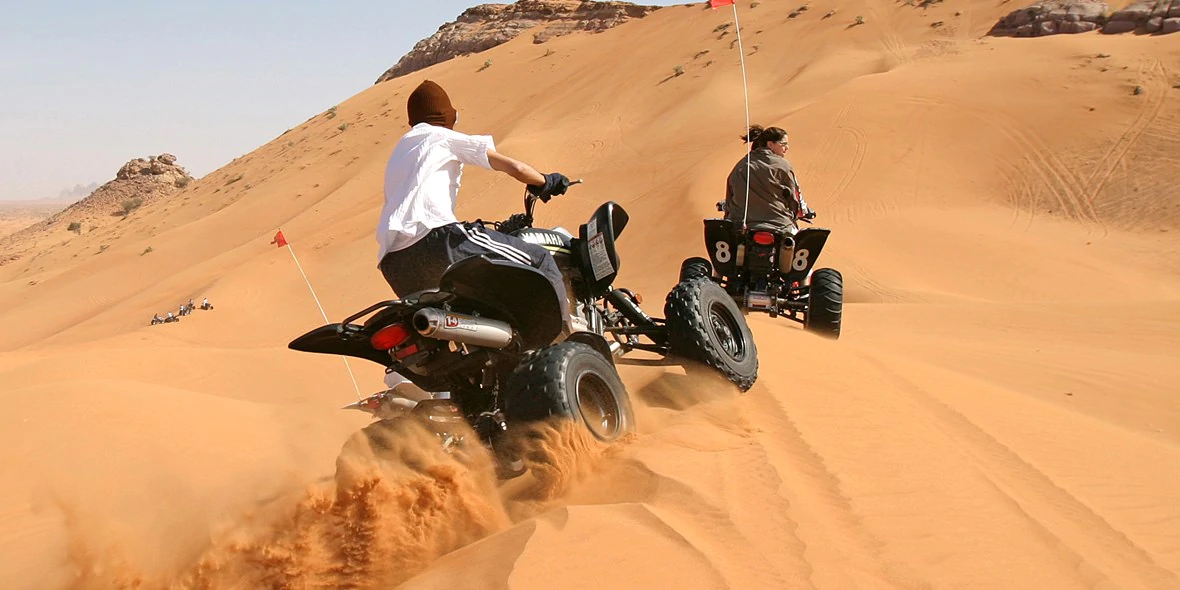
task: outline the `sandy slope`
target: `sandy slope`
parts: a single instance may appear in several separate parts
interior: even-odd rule
[[[287,340],[322,321],[288,254],[266,243],[281,225],[330,315],[337,318],[389,294],[374,267],[373,226],[384,161],[403,128],[406,92],[427,75],[452,91],[465,130],[493,133],[504,152],[588,181],[542,212],[541,222],[576,227],[605,198],[622,202],[634,219],[622,239],[622,282],[640,289],[656,312],[683,256],[700,254],[700,218],[710,216],[725,174],[741,153],[741,80],[728,36],[716,38],[727,13],[680,6],[599,35],[558,38],[545,49],[520,41],[368,90],[313,118],[169,200],[144,208],[117,225],[43,248],[39,255],[0,268],[0,577],[7,587],[311,587],[363,585],[425,587],[561,588],[1180,587],[1180,275],[1180,206],[1173,192],[1180,179],[1180,49],[1171,38],[1075,36],[1028,40],[979,38],[1004,8],[979,1],[921,9],[879,0],[820,5],[790,20],[792,5],[767,1],[743,11],[754,119],[787,127],[805,192],[833,233],[824,262],[845,272],[846,334],[836,344],[812,338],[785,322],[751,317],[764,367],[757,387],[740,398],[716,384],[691,383],[678,369],[625,366],[623,374],[639,406],[640,433],[609,451],[585,448],[547,496],[527,496],[510,485],[496,492],[468,466],[410,446],[438,467],[425,472],[361,462],[355,480],[336,491],[329,480],[342,445],[366,420],[334,410],[355,395],[340,361],[285,351]],[[463,215],[496,219],[518,207],[519,187],[496,175],[472,170],[465,178]],[[175,325],[147,327],[151,314],[207,294],[218,308]],[[380,367],[352,363],[365,392],[379,388]]]

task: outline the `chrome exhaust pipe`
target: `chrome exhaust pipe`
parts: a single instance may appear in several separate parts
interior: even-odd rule
[[[424,308],[415,313],[412,320],[413,327],[420,335],[436,339],[450,341],[488,348],[503,349],[513,340],[513,329],[508,323],[492,319],[455,313],[432,308]]]

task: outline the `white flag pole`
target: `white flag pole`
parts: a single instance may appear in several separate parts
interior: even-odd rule
[[[743,207],[743,217],[742,230],[746,228],[748,213],[748,206],[750,189],[751,163],[751,143],[749,134],[750,124],[750,114],[746,67],[744,60],[744,50],[741,39],[740,25],[736,2],[733,2],[732,7],[737,38],[742,75],[744,100],[745,104],[746,132],[747,162],[745,194],[745,201]]]
[[[285,245],[292,257],[305,283],[308,287],[319,310],[324,320],[325,324],[330,323],[323,308],[297,258],[288,241]],[[357,395],[358,400],[362,398],[358,384],[349,364],[346,356],[340,356],[343,360]]]

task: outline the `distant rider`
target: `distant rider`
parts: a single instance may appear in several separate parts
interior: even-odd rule
[[[725,205],[726,213],[725,218],[740,222],[744,218],[748,224],[757,223],[766,223],[778,226],[793,235],[797,230],[797,220],[801,218],[809,220],[816,215],[803,199],[793,167],[784,156],[789,148],[786,130],[776,127],[765,128],[754,124],[741,139],[751,144],[750,152],[736,164],[728,177]],[[749,215],[744,215],[746,198],[747,172],[748,166],[750,175],[749,188]]]

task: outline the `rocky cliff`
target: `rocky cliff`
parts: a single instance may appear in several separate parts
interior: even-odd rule
[[[660,8],[613,1],[567,0],[520,0],[512,4],[488,4],[476,6],[465,11],[455,21],[442,25],[434,35],[417,43],[414,48],[377,79],[379,83],[411,73],[459,56],[481,52],[504,43],[536,27],[533,33],[533,43],[543,43],[549,39],[577,32],[601,32],[635,18],[641,18]]]
[[[92,231],[112,220],[126,217],[138,208],[177,192],[190,184],[194,179],[184,168],[176,164],[176,156],[167,153],[154,156],[130,160],[117,170],[115,179],[100,186],[89,195],[48,218],[0,239],[0,265],[17,260],[37,244],[38,239],[52,234],[77,235]]]

